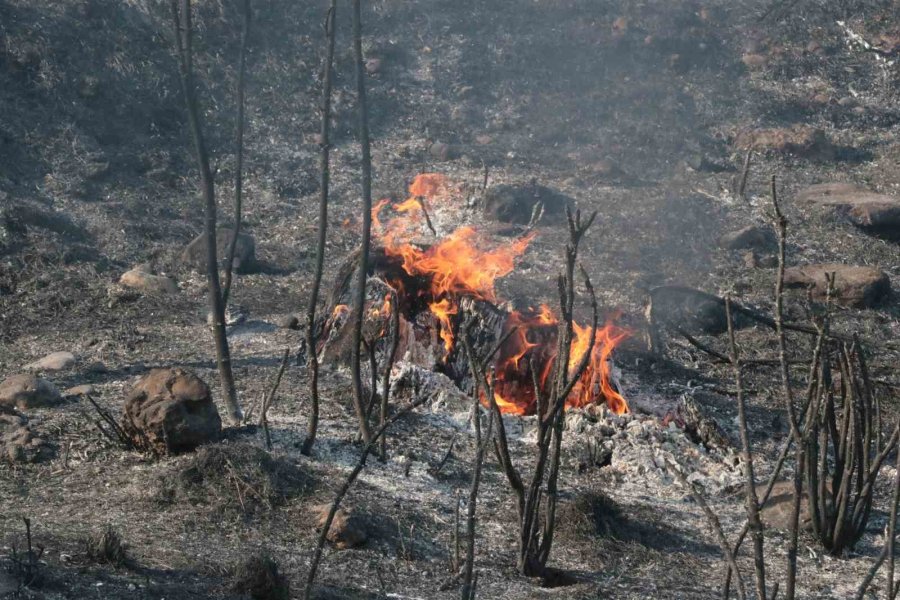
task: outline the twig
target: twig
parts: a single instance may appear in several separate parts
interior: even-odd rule
[[[429,212],[425,203],[424,197],[420,196],[416,196],[417,203],[418,203],[422,211],[425,218],[426,224],[432,235],[436,237],[437,233],[430,218]]]
[[[669,457],[671,471],[682,486],[687,489],[703,511],[714,533],[725,558],[736,578],[738,595],[741,600],[746,600],[745,586],[734,556],[722,529],[720,521],[703,497],[686,478],[683,474],[681,464]]]
[[[894,580],[895,558],[896,530],[898,506],[900,502],[900,452],[898,452],[896,467],[896,473],[893,487],[891,507],[889,522],[885,535],[885,542],[881,552],[865,576],[857,590],[855,600],[863,600],[866,591],[883,563],[888,560],[888,568],[886,580],[887,586],[885,598],[891,600],[895,597],[900,586]]]
[[[268,425],[267,413],[273,402],[289,359],[290,352],[290,348],[285,348],[280,366],[272,386],[262,405],[261,413],[259,419],[259,423],[264,429],[267,449],[272,450],[271,440]]]
[[[426,402],[430,398],[426,396],[418,399],[393,415],[373,433],[369,441],[365,444],[358,462],[335,496],[328,514],[320,532],[308,574],[303,597],[308,600],[312,597],[312,589],[328,533],[341,502],[360,473],[365,466],[367,458],[374,448],[377,441],[392,424],[405,415]]]
[[[109,433],[105,428],[101,426],[100,422],[96,422],[98,428],[105,437],[118,444],[123,448],[127,450],[139,450],[133,440],[125,432],[113,417],[105,410],[100,407],[90,394],[84,394],[102,420],[107,423],[113,433]]]
[[[334,48],[335,44],[335,20],[337,0],[331,0],[331,4],[325,19],[326,55],[323,73],[323,84],[321,114],[320,149],[320,189],[316,263],[307,313],[307,324],[306,339],[309,358],[310,413],[308,419],[306,436],[300,450],[302,454],[307,455],[311,453],[317,433],[319,414],[319,398],[318,387],[319,367],[317,351],[316,311],[323,272],[327,237],[328,205],[330,178],[330,129]]]
[[[460,516],[460,509],[461,499],[457,494],[455,505],[454,518],[453,551],[453,561],[451,570],[454,574],[458,574],[461,564],[461,551],[459,534]]]
[[[436,477],[441,471],[452,454],[454,447],[456,439],[455,434],[451,441],[447,450],[438,464],[428,470],[428,472],[432,477]]]
[[[379,419],[379,425],[383,425],[387,418],[389,406],[390,384],[391,373],[395,362],[400,340],[400,307],[398,294],[392,290],[390,333],[391,336],[389,350],[387,353],[382,379],[382,386],[381,401]],[[380,459],[383,461],[387,459],[387,435],[381,437],[380,454]]]
[[[751,161],[753,151],[752,147],[748,149],[744,160],[742,172],[737,193],[737,197],[743,200],[746,200],[745,191],[750,169]]]

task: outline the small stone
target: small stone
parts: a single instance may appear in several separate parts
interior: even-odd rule
[[[250,273],[258,266],[255,255],[255,239],[243,231],[238,235],[233,264],[234,270],[239,273]],[[206,238],[204,234],[200,234],[185,247],[181,255],[181,261],[187,266],[199,272],[207,272]],[[233,230],[228,228],[220,228],[216,234],[217,249],[220,265],[224,265],[233,236]]]
[[[139,266],[131,270],[124,273],[119,280],[119,284],[125,287],[149,294],[170,294],[178,292],[178,285],[171,277],[156,275]]]
[[[768,61],[767,57],[761,54],[753,53],[746,53],[742,55],[741,60],[746,67],[751,70],[759,70],[766,66]]]
[[[63,393],[63,397],[77,397],[89,395],[93,394],[95,390],[94,386],[87,384],[82,384],[66,389]]]
[[[51,353],[36,361],[25,366],[24,370],[31,372],[46,371],[60,371],[65,370],[71,367],[75,364],[76,360],[75,356],[69,352],[61,351]]]
[[[300,322],[299,318],[295,315],[286,315],[277,319],[275,323],[277,327],[284,329],[296,330],[300,329]]]
[[[483,135],[485,134],[476,136],[475,140],[477,144],[482,145],[487,145],[491,144],[494,140],[490,135]]]
[[[360,546],[366,542],[368,538],[367,529],[363,519],[352,510],[338,509],[333,519],[326,538],[330,542],[338,549],[347,549]],[[316,525],[319,529],[323,528],[330,510],[330,504],[320,507]]]
[[[543,207],[542,223],[556,222],[563,218],[567,204],[571,206],[574,202],[571,198],[553,189],[534,183],[524,185],[506,184],[499,184],[490,187],[485,191],[483,205],[483,215],[489,219],[505,223],[510,223],[523,225],[530,223],[536,204],[541,203]]]
[[[754,269],[758,267],[758,257],[754,251],[750,250],[743,254],[743,259],[745,266],[749,269]]]
[[[365,66],[366,72],[370,75],[374,75],[380,72],[383,64],[382,58],[373,57],[369,58],[365,61]]]
[[[443,161],[457,159],[461,154],[458,147],[442,142],[434,142],[429,147],[429,154],[433,157]]]
[[[91,374],[102,374],[108,372],[106,365],[100,361],[93,361],[84,367],[84,373]]]
[[[774,246],[777,240],[774,233],[771,228],[754,225],[749,225],[739,230],[730,232],[723,235],[719,238],[719,244],[724,248],[733,250],[742,249],[768,249]]]
[[[229,303],[225,311],[225,326],[235,326],[246,322],[250,315],[250,311],[245,307],[240,305]],[[206,322],[209,327],[213,327],[215,320],[212,312],[207,312]]]
[[[21,374],[9,377],[0,384],[0,405],[26,410],[34,408],[49,407],[62,402],[62,397],[56,387],[48,381],[29,374]]]
[[[784,283],[786,287],[808,289],[816,299],[826,298],[827,286],[826,274],[835,273],[833,298],[841,305],[859,308],[870,308],[876,306],[890,294],[891,287],[888,275],[878,269],[865,266],[852,266],[830,263],[792,267],[785,270]]]

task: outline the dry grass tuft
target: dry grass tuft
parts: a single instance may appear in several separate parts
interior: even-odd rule
[[[279,572],[277,562],[265,554],[260,553],[251,556],[236,568],[234,574],[234,588],[236,592],[249,595],[253,600],[286,600],[290,597],[288,580]]]
[[[206,506],[216,513],[226,512],[250,515],[262,510],[271,510],[310,491],[313,480],[309,473],[286,457],[269,453],[255,445],[244,443],[222,443],[203,447],[190,457],[188,464],[181,469],[163,476],[158,497],[162,502],[186,502],[192,505]]]
[[[125,565],[128,561],[127,548],[118,532],[116,532],[111,526],[99,533],[93,533],[82,541],[85,556],[89,560],[98,564],[111,565],[117,567]]]

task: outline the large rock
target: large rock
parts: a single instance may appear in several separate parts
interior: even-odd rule
[[[189,451],[204,443],[218,439],[221,434],[221,420],[207,385],[196,375],[180,368],[154,369],[140,378],[130,391],[126,399],[122,425],[126,433],[133,438],[136,444],[159,453],[173,453]]]
[[[811,186],[798,193],[797,200],[808,205],[826,209],[864,229],[894,238],[900,238],[900,199],[895,197],[870,191],[848,183],[826,183]]]
[[[18,374],[5,379],[0,385],[0,405],[25,410],[36,408],[53,406],[62,401],[62,396],[55,386],[48,381],[29,374]]]
[[[814,298],[825,299],[827,290],[827,274],[835,273],[835,287],[832,298],[841,305],[859,308],[874,307],[890,294],[891,287],[889,278],[882,270],[864,266],[852,266],[830,263],[792,267],[785,270],[784,279],[785,286],[789,288],[800,288],[810,290]]]
[[[76,358],[72,353],[63,351],[51,353],[36,361],[25,366],[24,370],[31,372],[46,371],[60,371],[65,370],[73,366],[76,362]]]
[[[121,276],[119,281],[120,285],[148,294],[166,294],[177,293],[179,288],[175,280],[170,277],[153,274],[151,271],[144,266],[138,266],[126,272]]]
[[[505,223],[528,224],[531,218],[536,204],[543,203],[544,220],[550,222],[559,221],[565,213],[566,205],[573,204],[571,198],[544,186],[532,183],[524,185],[518,185],[500,184],[489,187],[484,193],[483,212],[487,218]]]
[[[256,268],[255,247],[254,237],[242,231],[238,236],[233,265],[235,272],[240,273],[252,272]],[[182,263],[198,271],[205,272],[207,268],[206,245],[206,234],[200,234],[186,246],[181,256]],[[217,250],[220,266],[224,266],[229,246],[233,237],[233,229],[220,228],[217,233]]]

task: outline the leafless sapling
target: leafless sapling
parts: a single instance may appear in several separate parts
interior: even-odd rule
[[[362,182],[362,232],[356,283],[351,316],[353,320],[353,339],[351,351],[351,369],[354,407],[357,417],[362,438],[368,444],[372,438],[365,412],[363,383],[361,376],[361,359],[363,327],[372,220],[372,195],[371,188],[372,174],[366,89],[366,73],[362,47],[361,0],[352,0],[352,23],[359,115],[358,134],[361,150]]]
[[[762,522],[759,515],[759,501],[756,487],[752,448],[750,443],[743,388],[742,368],[735,339],[730,297],[725,296],[725,304],[731,363],[734,370],[736,388],[740,436],[742,447],[742,460],[744,469],[745,489],[745,504],[754,546],[754,569],[756,580],[756,591],[758,600],[766,600],[767,596],[765,573],[764,546],[764,535]]]
[[[316,262],[307,313],[306,341],[307,345],[310,394],[310,410],[308,418],[306,437],[301,447],[301,453],[307,456],[311,453],[317,433],[319,416],[319,392],[318,387],[319,367],[317,351],[318,338],[316,324],[316,311],[323,272],[327,235],[328,204],[330,183],[330,130],[334,52],[335,44],[335,25],[337,0],[332,0],[324,24],[326,43],[325,58],[322,74],[322,85],[320,143],[320,187]]]
[[[729,573],[733,573],[737,583],[737,592],[740,600],[745,600],[746,596],[745,586],[736,561],[736,548],[733,552],[727,540],[718,517],[695,487],[688,481],[683,472],[683,467],[675,459],[670,459],[670,472],[674,474],[681,486],[687,489],[704,513],[716,537],[718,543],[723,552],[726,561],[729,566]],[[728,598],[727,590],[723,597]]]
[[[464,349],[475,385],[473,391],[473,418],[476,449],[467,508],[466,525],[466,555],[461,592],[461,600],[475,600],[475,573],[474,569],[477,501],[485,452],[492,438],[495,415],[494,411],[489,411],[486,433],[482,436],[481,413],[481,398],[494,398],[493,375],[483,380],[478,374],[486,372],[483,364],[479,363],[468,340],[468,327],[464,326],[461,332]]]
[[[898,451],[892,493],[891,506],[888,525],[885,532],[885,541],[882,551],[869,570],[858,588],[855,600],[862,600],[869,586],[884,562],[888,562],[886,577],[887,585],[885,599],[893,600],[900,591],[900,582],[894,581],[898,505],[900,505],[900,453]]]
[[[202,127],[201,113],[197,99],[193,72],[192,25],[191,0],[181,0],[179,9],[179,0],[171,0],[171,4],[181,83],[197,162],[200,174],[202,193],[205,205],[205,232],[208,293],[213,322],[213,333],[222,390],[230,421],[235,424],[240,423],[242,415],[235,387],[229,347],[225,325],[225,306],[219,278],[216,232],[217,224],[215,187]]]
[[[529,576],[542,576],[546,574],[546,565],[552,546],[554,532],[561,444],[563,432],[564,410],[566,400],[590,361],[596,338],[598,315],[596,296],[587,273],[581,268],[581,274],[591,302],[592,316],[590,335],[587,348],[574,367],[570,368],[570,352],[573,339],[573,318],[575,281],[574,277],[579,245],[597,214],[593,214],[586,220],[582,220],[580,211],[567,211],[570,240],[566,247],[564,272],[558,279],[561,314],[557,350],[552,378],[546,390],[542,390],[537,379],[537,371],[532,365],[537,409],[536,415],[538,430],[533,471],[526,487],[510,456],[506,434],[499,408],[494,397],[489,398],[497,429],[495,450],[517,500],[518,532],[519,543],[517,565],[518,571]],[[478,375],[486,383],[486,372]]]
[[[243,175],[244,145],[245,115],[245,87],[247,46],[252,12],[251,7],[251,0],[243,0],[242,7],[243,11],[239,55],[238,76],[236,88],[236,101],[237,109],[236,114],[235,157],[234,190],[234,207],[232,236],[227,250],[223,286],[223,305],[227,307],[232,284],[234,262],[242,221]]]

